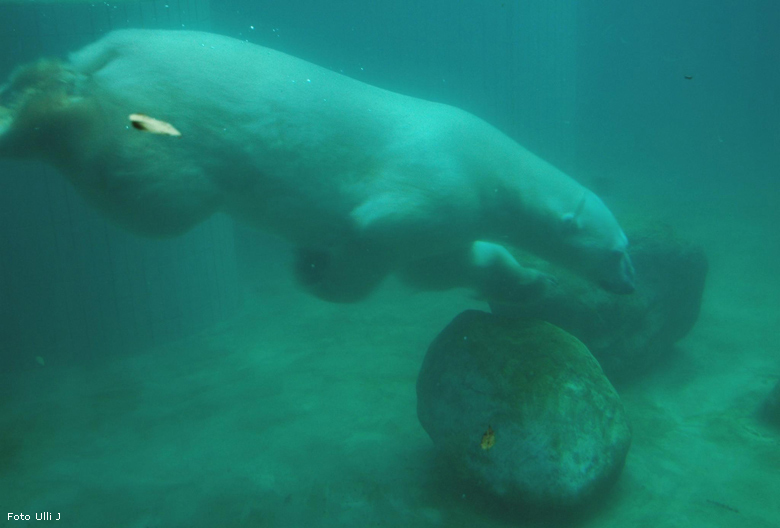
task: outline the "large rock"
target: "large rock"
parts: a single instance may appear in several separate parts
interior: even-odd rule
[[[620,399],[594,358],[580,341],[564,331],[548,323],[536,320],[520,320],[469,310],[458,315],[430,345],[417,381],[418,417],[440,454],[465,478],[476,482],[489,492],[511,503],[547,507],[574,506],[586,501],[620,474],[629,448],[631,434]]]
[[[636,270],[636,291],[629,295],[612,294],[560,267],[522,255],[519,259],[557,277],[558,283],[543,299],[527,304],[490,304],[494,314],[546,320],[574,335],[586,345],[613,381],[644,371],[671,350],[673,344],[687,334],[698,318],[708,266],[706,258],[701,248],[676,238],[669,227],[643,228],[629,231],[630,251]]]

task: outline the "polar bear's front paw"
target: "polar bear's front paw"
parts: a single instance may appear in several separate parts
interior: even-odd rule
[[[553,275],[538,271],[539,270],[532,270],[536,272],[536,277],[531,283],[526,286],[529,290],[529,294],[532,300],[537,300],[547,295],[551,289],[558,286],[558,279]]]
[[[556,287],[558,282],[555,276],[532,269],[522,268],[522,273],[512,276],[504,277],[503,280],[497,281],[489,286],[486,295],[489,301],[508,303],[528,303],[537,301],[548,295],[552,289]]]

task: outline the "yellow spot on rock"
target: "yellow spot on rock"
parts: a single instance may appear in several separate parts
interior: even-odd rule
[[[487,431],[483,434],[482,439],[480,445],[483,450],[490,450],[494,446],[495,442],[495,433],[489,425]]]

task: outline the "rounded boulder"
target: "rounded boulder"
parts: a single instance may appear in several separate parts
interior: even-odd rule
[[[577,506],[589,500],[615,480],[623,466],[630,446],[631,434],[621,400],[596,360],[579,340],[554,325],[538,320],[508,318],[472,310],[459,314],[437,337],[429,348],[417,381],[418,417],[438,451],[459,474],[501,499],[513,503],[546,507]]]

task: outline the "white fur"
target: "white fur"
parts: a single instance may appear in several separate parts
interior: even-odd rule
[[[627,240],[611,213],[596,196],[483,121],[459,109],[385,91],[273,50],[217,35],[185,31],[127,30],[114,32],[71,56],[63,71],[66,87],[60,109],[68,119],[41,118],[35,126],[42,129],[79,121],[80,127],[65,134],[67,147],[44,149],[16,122],[0,138],[0,153],[45,157],[57,165],[89,200],[111,217],[131,229],[156,236],[180,233],[219,210],[289,239],[301,248],[296,269],[301,282],[318,296],[339,302],[361,299],[389,272],[415,269],[416,263],[432,259],[445,269],[451,259],[465,279],[450,281],[452,286],[470,284],[463,263],[476,270],[486,269],[507,280],[527,281],[529,276],[503,248],[492,250],[502,258],[483,258],[487,245],[470,258],[455,257],[473,253],[475,240],[518,246],[561,261],[616,290],[629,290],[633,272],[626,251]],[[183,134],[180,139],[143,133],[129,127],[128,115],[139,112],[171,124]],[[2,90],[0,101],[21,116],[20,105],[10,103],[20,89],[18,80]]]

